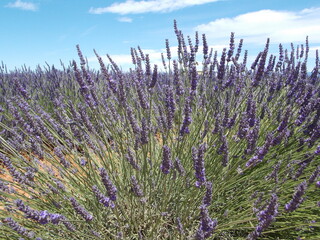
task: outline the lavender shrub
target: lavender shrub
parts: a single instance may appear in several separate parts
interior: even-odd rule
[[[100,72],[89,68],[78,45],[79,64],[74,60],[69,67],[62,66],[62,71],[53,66],[39,67],[34,71],[25,68],[10,71],[0,65],[0,239],[79,239],[298,239],[320,239],[319,208],[320,99],[319,58],[317,53],[315,66],[309,75],[306,62],[310,59],[308,38],[304,47],[286,49],[279,44],[279,56],[267,55],[273,39],[269,40],[252,65],[247,66],[248,52],[245,48],[245,40],[236,41],[236,33],[231,33],[229,48],[219,53],[214,49],[210,49],[205,34],[196,33],[194,41],[190,36],[184,36],[175,22],[174,29],[178,44],[176,60],[167,39],[162,66],[152,65],[152,60],[142,47],[131,48],[133,67],[129,72],[123,71],[107,54],[110,68],[94,50],[99,62]],[[199,46],[202,36],[203,47]]]

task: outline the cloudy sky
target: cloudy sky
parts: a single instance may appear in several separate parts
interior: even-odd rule
[[[149,55],[153,63],[159,63],[161,58],[160,52],[165,52],[165,39],[169,40],[173,56],[175,56],[177,43],[173,28],[173,19],[177,20],[179,29],[194,39],[195,31],[206,34],[209,46],[220,53],[223,47],[228,46],[230,33],[235,32],[236,43],[243,37],[244,41],[244,48],[249,51],[249,62],[253,60],[256,54],[263,49],[267,37],[271,40],[271,53],[277,53],[279,42],[289,49],[291,41],[296,46],[305,42],[305,37],[309,36],[310,50],[310,58],[309,67],[314,64],[315,49],[320,49],[320,0],[314,0],[213,0],[87,0],[0,0],[0,61],[4,62],[8,69],[20,68],[24,64],[28,67],[34,68],[38,64],[43,67],[46,63],[60,67],[60,60],[67,66],[72,59],[78,60],[75,44],[79,44],[91,67],[98,68],[98,64],[93,52],[93,48],[102,56],[109,54],[124,69],[132,68],[130,52],[130,48],[139,46]]]

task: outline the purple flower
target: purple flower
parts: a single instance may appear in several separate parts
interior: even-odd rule
[[[30,98],[29,94],[27,90],[25,88],[18,80],[18,78],[14,78],[14,80],[13,78],[15,86],[18,91],[25,99],[29,100]]]
[[[149,129],[148,123],[146,118],[143,118],[142,121],[141,137],[141,143],[144,145],[148,143],[148,139]]]
[[[50,184],[47,183],[48,188],[55,194],[58,194],[59,193],[58,189],[54,187]]]
[[[45,224],[49,223],[58,224],[61,222],[71,231],[75,231],[75,227],[62,215],[53,213],[49,213],[47,210],[41,211],[36,210],[32,209],[28,206],[25,205],[22,200],[18,199],[14,202],[20,211],[24,212],[26,217],[34,220],[40,223],[41,224]]]
[[[184,110],[184,118],[182,126],[180,130],[180,136],[182,136],[190,133],[189,126],[190,125],[192,121],[191,116],[192,111],[191,104],[191,100],[189,95],[186,100]]]
[[[198,75],[197,71],[196,66],[197,65],[193,64],[190,69],[189,72],[189,74],[191,82],[191,87],[190,91],[191,95],[194,95],[196,91],[198,82]]]
[[[79,215],[80,215],[88,222],[93,220],[93,216],[82,206],[77,202],[75,198],[71,197],[70,200],[71,203],[74,208]]]
[[[75,77],[76,79],[79,84],[80,88],[80,92],[84,98],[86,103],[90,106],[90,107],[95,108],[95,105],[94,100],[90,91],[90,86],[86,84],[79,70],[75,61],[72,62],[72,63],[74,71]]]
[[[171,158],[171,149],[166,145],[164,145],[163,148],[163,158],[162,163],[160,167],[162,171],[164,174],[168,174],[170,171],[170,170],[173,166]]]
[[[278,202],[278,198],[276,194],[272,194],[271,198],[265,209],[258,212],[257,216],[258,218],[258,224],[256,228],[253,232],[248,235],[247,239],[252,240],[254,240],[258,238],[265,229],[267,229],[274,220],[278,213],[278,206],[279,206]]]
[[[287,212],[291,212],[297,209],[299,206],[304,200],[305,199],[301,197],[304,195],[307,188],[307,183],[308,182],[304,181],[303,182],[299,184],[296,188],[296,190],[294,194],[293,195],[292,199],[289,203],[285,204],[285,209]]]
[[[56,225],[59,224],[62,219],[62,215],[58,214],[51,214],[50,219],[51,217],[51,223]]]
[[[110,89],[111,89],[114,94],[117,94],[117,87],[116,83],[109,74],[107,69],[102,59],[94,49],[94,52],[99,62],[100,67],[101,71],[102,74],[107,81]]]
[[[166,131],[167,127],[167,121],[165,120],[165,116],[164,116],[162,108],[161,108],[159,104],[158,109],[159,114],[158,119],[159,127],[161,132],[162,132]]]
[[[179,158],[177,157],[174,164],[175,164],[175,167],[177,171],[178,171],[181,176],[185,176],[185,170]]]
[[[183,226],[179,217],[176,218],[177,224],[177,228],[179,232],[179,233],[183,235],[184,233],[184,231]]]
[[[13,190],[14,192],[13,188],[12,188],[7,185],[9,184],[0,180],[0,191],[2,191],[8,193],[14,193]]]
[[[184,91],[180,78],[178,64],[176,60],[173,60],[173,64],[174,78],[174,84],[176,88],[176,95],[180,96],[183,95]]]
[[[171,55],[169,41],[167,38],[165,41],[166,45],[167,59],[170,60],[171,59]]]
[[[266,180],[274,179],[277,184],[278,180],[278,173],[280,168],[281,162],[281,161],[279,162],[271,168],[273,168],[273,170],[270,174],[265,177]]]
[[[319,144],[317,148],[314,152],[315,155],[320,155],[320,146]]]
[[[15,231],[21,235],[22,235],[29,238],[34,238],[35,234],[35,233],[31,231],[27,231],[27,229],[20,225],[15,221],[12,218],[8,217],[10,218],[6,218],[2,221],[7,225],[11,228],[11,229]]]
[[[218,223],[217,220],[213,220],[210,218],[208,210],[206,206],[204,205],[203,204],[200,208],[200,225],[196,234],[196,239],[205,239],[210,237],[215,229]]]
[[[136,87],[137,91],[140,104],[140,105],[142,108],[143,109],[148,109],[149,107],[149,106],[146,95],[144,91],[144,89],[141,82],[139,81],[135,81],[136,83]]]
[[[259,136],[260,124],[260,123],[258,118],[256,125],[251,129],[250,130],[247,135],[247,149],[245,151],[246,154],[250,154],[253,153],[256,147],[257,141]]]
[[[258,67],[258,69],[254,78],[252,82],[252,86],[257,86],[262,78],[264,72],[265,64],[268,52],[269,46],[269,39],[268,37],[267,42],[265,48],[261,55]]]
[[[240,41],[238,47],[237,52],[235,56],[235,61],[238,61],[239,58],[241,53],[243,43],[243,39],[240,39]]]
[[[149,86],[149,89],[153,88],[156,84],[158,76],[157,69],[157,65],[154,65],[154,69],[153,71],[152,78],[151,82]]]
[[[245,138],[248,132],[249,127],[248,126],[247,116],[246,112],[243,112],[241,115],[240,122],[239,124],[237,136],[241,139]]]
[[[319,175],[320,171],[320,166],[318,166],[311,175],[308,181],[310,185],[311,184],[312,184]]]
[[[85,166],[87,163],[87,161],[83,158],[80,159],[80,164],[81,166]]]
[[[94,185],[92,188],[93,191],[95,195],[99,202],[105,206],[105,207],[109,207],[114,208],[115,206],[113,202],[112,203],[111,199],[102,194],[100,190],[99,190],[97,186]]]
[[[141,168],[137,162],[134,156],[134,154],[132,150],[130,149],[128,149],[128,153],[125,156],[125,157],[127,160],[131,165],[134,169],[138,170],[142,169]]]
[[[113,183],[111,181],[108,175],[106,170],[104,168],[100,168],[100,175],[103,183],[107,191],[109,196],[112,201],[115,201],[117,197],[117,189]]]
[[[223,154],[223,158],[222,165],[224,167],[226,167],[228,163],[228,143],[225,135],[222,134],[220,138],[222,143],[221,144],[220,148],[217,151],[218,154]]]
[[[288,107],[286,110],[285,115],[283,117],[282,121],[278,127],[277,130],[279,132],[283,131],[286,127],[287,127],[289,118],[291,114],[291,107]]]
[[[64,191],[66,190],[65,186],[64,185],[60,180],[53,178],[53,180],[56,184],[58,188]]]
[[[0,161],[8,170],[11,175],[15,180],[16,181],[22,184],[25,184],[32,185],[32,182],[29,181],[29,179],[16,169],[13,165],[11,161],[8,157],[1,153],[0,154]]]
[[[166,62],[164,56],[163,52],[162,54],[161,52],[162,63],[164,67],[165,70],[167,70],[167,67]]]
[[[206,38],[206,35],[204,34],[202,34],[203,46],[203,53],[205,60],[207,58],[208,52],[208,46]]]
[[[229,49],[227,54],[227,58],[226,61],[229,62],[231,61],[231,58],[233,54],[235,46],[234,41],[234,32],[231,32],[230,41]]]
[[[173,126],[173,124],[175,109],[175,101],[173,93],[173,91],[172,87],[168,86],[166,88],[166,96],[165,101],[166,105],[167,119],[167,125],[170,130]]]
[[[66,168],[70,167],[70,162],[67,160],[66,160],[64,155],[60,147],[55,147],[54,150],[55,155],[59,158],[61,164]]]
[[[145,61],[145,57],[143,52],[140,46],[138,46],[138,48],[140,55],[142,61]]]
[[[66,217],[62,216],[61,216],[60,220],[65,226],[68,230],[73,232],[77,230],[76,229],[75,226],[66,219]]]
[[[25,205],[22,200],[18,199],[14,201],[17,207],[20,211],[24,212],[26,217],[34,220],[42,224],[46,224],[48,223],[50,219],[49,220],[50,215],[46,210],[44,211],[39,211],[31,209],[30,207]]]
[[[136,176],[131,176],[131,187],[132,185],[131,189],[134,194],[139,197],[143,197],[144,195],[144,194],[136,178],[134,177]]]
[[[225,68],[226,52],[226,48],[224,48],[221,56],[220,64],[218,68],[218,79],[222,81],[224,77],[225,73]]]
[[[316,183],[316,187],[320,188],[320,181],[317,181]]]
[[[206,144],[204,143],[205,144],[201,144],[198,149],[194,147],[192,147],[192,154],[195,172],[195,176],[197,180],[195,184],[197,188],[203,185],[206,181],[205,171],[204,160],[204,154],[206,150]]]
[[[202,203],[204,204],[202,205],[209,206],[211,204],[212,198],[212,182],[206,182],[206,193],[204,197]]]

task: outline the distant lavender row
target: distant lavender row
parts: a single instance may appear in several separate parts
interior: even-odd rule
[[[79,46],[77,47],[80,63],[73,61],[61,70],[48,66],[34,71],[23,69],[7,72],[4,66],[0,67],[0,187],[1,239],[17,239],[21,237],[29,239],[104,239],[275,239],[317,238],[320,228],[319,218],[320,132],[320,91],[318,50],[314,69],[307,70],[309,49],[308,38],[305,45],[287,50],[279,44],[279,56],[268,55],[269,39],[253,63],[247,67],[247,50],[242,54],[245,41],[241,40],[236,45],[235,33],[231,33],[229,46],[220,53],[209,48],[205,35],[195,34],[194,40],[189,36],[185,37],[174,21],[174,30],[178,44],[178,58],[173,60],[169,41],[165,39],[166,51],[162,56],[164,72],[159,71],[160,66],[150,64],[150,58],[139,46],[131,49],[133,67],[126,73],[107,54],[108,65],[95,50],[101,69],[97,72],[89,68]]]

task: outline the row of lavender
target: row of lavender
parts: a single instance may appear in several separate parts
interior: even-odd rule
[[[1,164],[0,185],[1,197],[0,207],[1,217],[0,236],[4,239],[104,239],[237,239],[315,238],[319,236],[319,207],[320,103],[319,60],[317,51],[315,68],[307,75],[308,43],[288,51],[279,46],[279,57],[268,55],[269,41],[251,66],[247,66],[247,50],[241,57],[243,40],[236,46],[233,32],[230,38],[230,46],[219,54],[209,48],[204,34],[201,43],[197,32],[194,41],[188,36],[187,42],[175,23],[174,29],[178,42],[178,58],[172,60],[169,43],[166,39],[167,54],[163,58],[164,73],[157,70],[160,66],[151,66],[149,56],[139,48],[131,49],[133,69],[126,73],[108,56],[110,64],[106,65],[95,51],[101,67],[100,71],[90,71],[78,45],[79,65],[74,61],[60,71],[50,66],[33,71],[23,69],[8,73],[3,65],[0,74],[0,158]],[[203,56],[197,56],[201,48]]]

